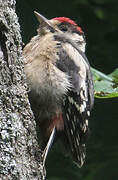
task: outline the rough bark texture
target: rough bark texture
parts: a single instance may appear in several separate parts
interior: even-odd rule
[[[41,153],[40,153],[36,137],[35,124],[34,118],[32,113],[28,99],[27,92],[27,87],[25,83],[25,78],[23,70],[23,62],[21,45],[22,41],[20,34],[20,28],[18,22],[17,16],[15,13],[15,0],[0,0],[0,180],[32,180],[45,179],[45,175],[42,167],[41,160]]]

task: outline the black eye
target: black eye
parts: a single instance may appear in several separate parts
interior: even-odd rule
[[[64,32],[68,31],[67,27],[63,25],[59,27],[60,30]]]

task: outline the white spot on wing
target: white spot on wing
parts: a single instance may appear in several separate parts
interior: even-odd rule
[[[82,156],[83,154],[83,159],[85,159],[85,154],[83,152]]]
[[[84,123],[83,129],[84,133],[85,133],[87,129],[85,124]]]
[[[86,125],[87,127],[88,125],[88,120],[85,121]]]
[[[74,101],[72,97],[68,97],[69,102],[72,104],[74,104]]]
[[[90,116],[90,111],[87,111],[87,115]]]
[[[83,90],[81,90],[80,92],[80,96],[84,101],[85,99],[85,97],[83,93]]]
[[[69,122],[70,119],[68,114],[66,114],[67,119]]]
[[[83,101],[83,104],[86,109],[86,101]]]
[[[76,108],[79,112],[80,108],[79,105],[74,101],[72,97],[68,97],[68,99],[71,104],[75,105]]]
[[[71,114],[71,111],[69,107],[68,110],[69,114]]]
[[[83,104],[81,104],[80,109],[80,111],[81,113],[85,111],[85,108]]]
[[[77,137],[79,141],[80,139],[80,137],[78,133]]]
[[[74,115],[74,121],[76,124],[76,117]]]
[[[77,139],[76,139],[78,147],[79,145],[79,140]]]
[[[82,157],[80,157],[81,161],[81,166],[82,166],[84,162]]]
[[[72,124],[74,131],[75,129],[75,125],[73,121],[72,120]]]
[[[73,136],[73,130],[71,128],[71,133]]]

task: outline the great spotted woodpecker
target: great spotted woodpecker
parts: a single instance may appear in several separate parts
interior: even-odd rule
[[[85,156],[86,152],[85,147],[85,140],[87,136],[89,130],[88,126],[88,122],[91,110],[94,102],[93,83],[90,66],[85,54],[85,47],[86,43],[84,34],[81,28],[72,20],[68,18],[64,17],[59,17],[49,20],[40,14],[35,12],[36,17],[40,23],[38,30],[38,35],[32,38],[30,42],[25,46],[23,54],[26,60],[25,63],[25,67],[24,67],[28,84],[31,90],[29,96],[31,100],[32,108],[39,122],[40,131],[42,135],[42,140],[44,144],[48,143],[44,151],[44,159],[46,158],[49,148],[52,144],[53,138],[54,140],[53,144],[59,138],[70,153],[77,164],[81,167],[85,160]]]

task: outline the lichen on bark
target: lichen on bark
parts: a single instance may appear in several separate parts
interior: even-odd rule
[[[44,169],[43,169],[41,161],[41,155],[37,141],[35,120],[32,112],[30,106],[27,93],[27,86],[25,81],[25,77],[23,69],[22,44],[22,39],[20,33],[20,28],[17,16],[15,12],[15,0],[0,0],[0,179],[5,180],[10,180],[14,179],[23,180],[32,180],[45,179]]]

